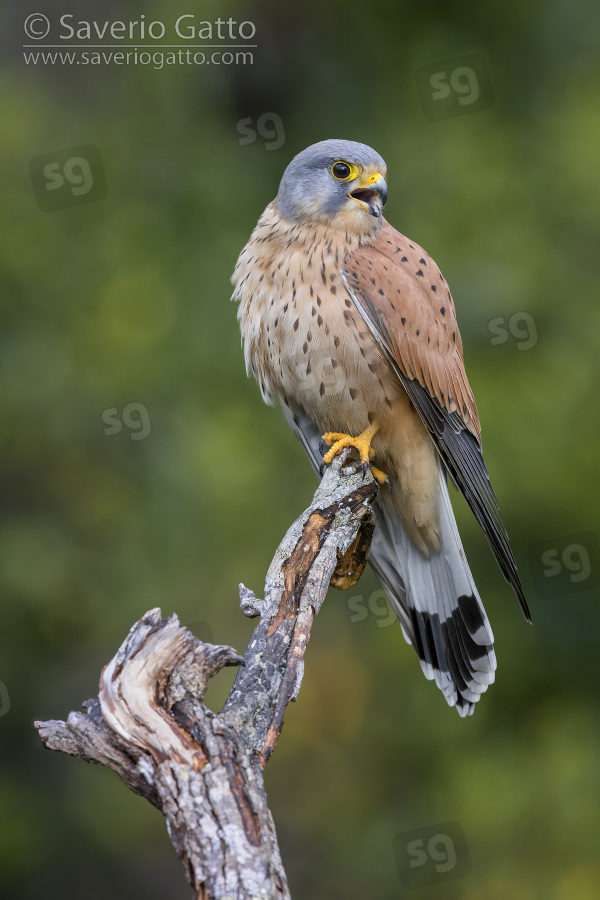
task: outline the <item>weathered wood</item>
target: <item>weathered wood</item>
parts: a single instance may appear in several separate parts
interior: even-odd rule
[[[35,722],[45,746],[114,769],[129,789],[149,800],[165,814],[169,834],[198,900],[285,900],[290,897],[271,814],[268,808],[262,772],[278,741],[287,704],[297,697],[303,676],[304,656],[313,623],[332,579],[336,586],[352,586],[364,567],[375,522],[370,504],[378,490],[371,475],[346,467],[337,458],[326,472],[310,506],[292,525],[278,548],[267,574],[264,601],[240,584],[240,603],[243,614],[260,618],[243,659],[230,647],[203,643],[180,625],[176,615],[163,620],[159,609],[150,610],[134,627],[101,674],[98,699],[86,701],[86,714],[72,711],[66,721]],[[223,666],[240,665],[237,676],[223,709],[217,715],[203,704],[208,682]]]

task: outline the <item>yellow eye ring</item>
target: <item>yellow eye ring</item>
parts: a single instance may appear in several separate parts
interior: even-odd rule
[[[347,182],[353,180],[358,177],[359,171],[356,166],[343,160],[337,160],[332,166],[330,170],[331,175],[338,181]]]

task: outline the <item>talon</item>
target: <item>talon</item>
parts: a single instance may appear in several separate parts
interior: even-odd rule
[[[319,468],[319,474],[322,479],[326,467],[326,463],[324,462],[322,462]]]
[[[368,465],[374,453],[371,447],[371,442],[378,430],[378,425],[372,425],[364,431],[358,437],[353,437],[347,434],[330,432],[324,434],[322,439],[328,444],[333,444],[324,456],[324,462],[328,465],[337,454],[344,449],[349,448],[353,448],[358,451],[361,463]]]
[[[359,454],[359,461],[362,466],[363,480],[369,467],[379,485],[387,485],[390,494],[393,486],[386,474],[371,464],[371,460],[375,457],[375,452],[371,445],[373,439],[378,430],[378,425],[372,425],[358,436],[354,437],[347,434],[330,432],[323,435],[321,443],[332,445],[323,458],[321,473],[325,465],[329,465],[335,456],[339,453],[349,449],[356,449]]]
[[[323,457],[325,454],[325,446],[326,446],[324,438],[322,437],[319,443],[319,452]]]
[[[380,486],[386,485],[388,489],[388,495],[391,494],[392,486],[391,482],[387,475],[379,469],[374,466],[371,466],[371,471],[373,476]]]
[[[319,450],[323,453],[322,445],[329,444],[334,445],[323,455],[323,464],[320,471],[322,476],[324,467],[329,465],[334,457],[345,450],[357,450],[359,455],[364,478],[370,465],[373,478],[381,485],[387,485],[388,491],[392,493],[392,485],[386,474],[371,464],[371,460],[375,458],[375,452],[370,444],[377,433],[378,425],[372,425],[356,437],[352,437],[348,434],[341,434],[336,431],[328,431],[321,439]]]

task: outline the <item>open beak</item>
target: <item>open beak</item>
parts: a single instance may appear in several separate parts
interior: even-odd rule
[[[382,214],[382,209],[387,199],[388,191],[386,182],[380,173],[376,172],[368,176],[362,184],[348,194],[350,198],[360,203],[375,217],[380,218]]]

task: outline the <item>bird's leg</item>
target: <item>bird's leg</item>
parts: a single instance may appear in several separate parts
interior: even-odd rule
[[[360,460],[365,472],[375,455],[371,443],[378,430],[378,425],[371,425],[357,437],[353,437],[347,434],[330,432],[323,435],[322,440],[327,444],[332,445],[323,458],[324,465],[329,465],[335,456],[343,450],[354,448],[358,451]],[[373,477],[381,484],[390,484],[387,475],[375,467],[370,466]]]

